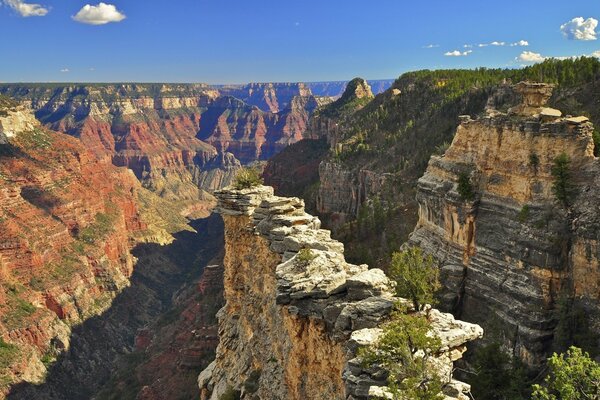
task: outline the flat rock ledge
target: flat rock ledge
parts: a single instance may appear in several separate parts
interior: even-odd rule
[[[320,219],[305,212],[304,203],[301,199],[275,196],[272,187],[260,186],[254,188],[239,190],[228,188],[215,192],[218,202],[217,211],[223,215],[232,216],[247,216],[251,220],[248,229],[268,240],[271,250],[281,256],[281,262],[276,268],[277,286],[276,303],[297,317],[323,320],[329,336],[342,345],[346,353],[346,363],[343,374],[347,400],[386,398],[387,372],[381,371],[365,370],[356,355],[359,348],[375,343],[382,331],[380,327],[389,317],[395,303],[408,301],[394,296],[393,285],[382,270],[364,265],[354,265],[345,261],[343,244],[331,238],[329,230],[320,229]],[[477,325],[457,320],[451,315],[429,308],[425,311],[432,324],[432,333],[441,338],[442,350],[432,362],[432,366],[446,382],[444,393],[447,399],[469,400],[470,386],[452,378],[453,362],[461,357],[466,350],[465,343],[483,337],[483,329]],[[210,390],[212,370],[210,366],[199,377],[199,385]],[[297,255],[303,249],[310,249],[309,257]]]

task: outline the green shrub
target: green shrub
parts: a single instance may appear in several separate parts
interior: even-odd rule
[[[404,251],[393,253],[389,271],[390,278],[396,282],[396,295],[411,300],[415,309],[420,310],[426,303],[434,303],[434,294],[440,288],[439,277],[439,272],[435,262],[431,255],[425,256],[420,248],[416,247],[411,247]]]
[[[236,175],[233,185],[236,190],[248,189],[262,185],[264,181],[259,170],[255,168],[246,167],[241,169]]]
[[[473,365],[474,373],[469,383],[472,385],[472,393],[475,399],[498,400],[503,400],[507,399],[516,400],[524,400],[529,398],[528,390],[530,385],[528,382],[527,372],[522,362],[516,357],[512,359],[505,353],[501,349],[499,343],[495,342],[477,349],[474,356]]]
[[[87,244],[92,244],[105,237],[114,230],[114,224],[117,218],[117,214],[98,213],[95,217],[95,221],[91,224],[84,228],[79,232],[78,237],[81,241]],[[79,246],[75,249],[78,253],[82,254],[84,249]]]
[[[599,157],[600,155],[600,131],[599,131],[595,129],[593,132],[593,136],[594,148],[594,156]]]
[[[518,215],[518,221],[522,223],[526,222],[529,218],[530,214],[530,209],[529,205],[525,204],[521,209]]]
[[[229,385],[221,396],[219,396],[219,400],[240,400],[241,395],[241,391],[237,390],[230,386]]]
[[[434,154],[439,155],[444,155],[446,151],[447,151],[451,144],[449,141],[446,141],[441,144],[435,147]]]
[[[299,265],[304,266],[310,265],[309,264],[318,256],[312,252],[311,249],[307,248],[302,248],[297,254],[295,258],[295,262]]]
[[[554,180],[552,188],[554,194],[557,200],[563,204],[563,206],[568,207],[571,203],[575,193],[575,189],[571,180],[570,167],[571,162],[569,156],[564,152],[555,158],[551,171]]]
[[[537,172],[540,162],[539,157],[536,153],[532,152],[529,156],[529,165]]]
[[[460,196],[463,201],[471,201],[475,199],[475,192],[472,185],[471,181],[469,177],[466,173],[460,173],[458,180],[458,185],[457,190]]]
[[[261,376],[262,371],[259,369],[257,370],[253,370],[249,377],[245,380],[244,384],[243,384],[245,392],[248,393],[252,394],[259,390],[259,380]]]
[[[600,364],[591,359],[589,354],[576,347],[570,347],[566,354],[564,353],[559,355],[555,353],[548,361],[548,366],[549,372],[542,385],[533,385],[533,394],[532,398],[535,400],[567,400],[600,399]]]
[[[425,316],[418,314],[406,314],[404,310],[397,310],[392,315],[391,321],[383,326],[383,332],[375,344],[359,350],[359,356],[363,361],[363,367],[367,368],[379,366],[389,371],[388,386],[395,399],[416,400],[436,400],[444,398],[441,394],[442,384],[440,377],[428,366],[428,361],[432,355],[437,353],[442,345],[439,338],[430,335],[430,324]]]
[[[0,371],[5,369],[9,367],[18,355],[18,349],[15,345],[7,343],[0,337]]]

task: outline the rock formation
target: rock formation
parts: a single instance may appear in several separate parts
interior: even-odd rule
[[[0,145],[0,338],[10,349],[12,345],[19,351],[4,359],[0,371],[0,393],[4,392],[8,383],[21,380],[39,382],[47,369],[42,361],[48,362],[69,347],[71,327],[106,309],[117,294],[128,285],[133,270],[134,258],[130,252],[133,242],[147,234],[160,236],[159,232],[150,232],[138,209],[137,197],[142,188],[131,172],[98,159],[74,138],[46,130],[21,106],[0,116],[0,131],[8,139]]]
[[[586,118],[560,118],[561,112],[545,107],[545,101],[550,97],[552,86],[522,82],[514,88],[523,101],[505,114],[489,106],[487,114],[474,120],[467,116],[463,117],[452,143],[443,156],[432,156],[425,174],[418,182],[419,222],[409,241],[436,256],[441,264],[446,307],[467,321],[476,321],[494,332],[507,349],[533,367],[539,367],[547,357],[557,320],[553,310],[559,296],[575,296],[587,304],[593,314],[598,312],[598,226],[591,215],[599,209],[590,199],[600,194],[596,187],[598,163],[593,154],[592,125]],[[578,187],[579,194],[573,205],[567,207],[556,200],[552,189],[557,179],[552,175],[555,159],[563,153],[570,159],[571,183]]]
[[[365,399],[381,390],[386,383],[385,374],[364,370],[356,356],[357,348],[373,343],[381,331],[379,325],[387,319],[397,299],[393,295],[390,282],[381,269],[368,269],[368,265],[351,265],[344,260],[343,244],[330,238],[329,231],[321,229],[319,219],[306,213],[302,199],[273,196],[273,188],[261,186],[242,190],[225,189],[217,192],[218,208],[225,222],[225,251],[224,266],[225,306],[219,313],[219,342],[216,361],[198,376],[203,399],[217,400],[224,394],[239,393],[241,398],[304,399]],[[434,332],[443,342],[443,351],[436,356],[438,372],[446,384],[445,392],[448,398],[467,399],[468,386],[452,379],[452,364],[466,349],[465,342],[481,337],[483,332],[480,327],[454,319],[451,315],[431,309],[428,314]],[[310,258],[301,259],[300,249],[310,249]]]
[[[11,84],[0,86],[0,94],[6,94],[32,107],[38,119],[47,127],[77,137],[99,157],[112,160],[113,164],[130,168],[143,185],[171,202],[177,201],[181,214],[196,216],[195,204],[210,197],[205,193],[229,185],[240,165],[269,158],[286,146],[301,139],[310,114],[318,105],[316,100],[302,84],[264,87],[266,103],[262,104],[257,99],[259,88],[252,85],[243,90],[219,90],[203,85],[122,84],[78,85]],[[229,92],[239,95],[242,100],[229,96]],[[256,104],[265,106],[267,110],[261,110]]]

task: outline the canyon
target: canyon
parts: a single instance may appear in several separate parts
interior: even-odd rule
[[[196,375],[212,357],[218,340],[214,316],[222,298],[219,251],[223,234],[218,222],[208,216],[215,203],[211,191],[227,185],[241,165],[264,159],[302,137],[310,113],[329,100],[315,98],[303,84],[253,84],[243,89],[255,93],[240,100],[205,85],[93,85],[18,84],[2,86],[0,91],[12,97],[1,97],[0,131],[2,191],[5,195],[2,201],[2,318],[0,333],[2,340],[2,393],[13,399],[37,397],[52,399],[127,396],[134,394],[148,399],[169,398],[171,390],[194,397]],[[172,376],[170,387],[158,383],[168,375]],[[130,373],[132,367],[139,371],[133,379]]]
[[[554,85],[530,82],[548,65],[547,81],[568,62],[554,61],[520,70],[420,71],[405,74],[393,83],[356,79],[346,82],[229,85],[179,84],[0,84],[0,394],[11,399],[141,399],[200,398],[216,400],[227,394],[244,398],[314,398],[365,399],[385,392],[386,376],[364,368],[357,358],[357,349],[375,343],[398,300],[386,275],[391,253],[415,244],[436,258],[443,287],[437,305],[424,313],[445,346],[432,368],[443,377],[447,398],[467,399],[470,386],[452,375],[454,361],[468,367],[472,351],[493,342],[538,373],[576,311],[586,316],[571,329],[594,333],[600,331],[599,276],[598,163],[596,138],[599,66],[589,69],[583,59],[580,77],[567,82],[557,77]],[[263,165],[266,185],[237,191],[230,186],[241,167]],[[557,200],[555,167],[562,154],[567,158],[568,200]],[[582,338],[571,333],[566,342],[583,346],[599,342],[596,337]],[[315,257],[303,265],[297,252],[308,248]]]

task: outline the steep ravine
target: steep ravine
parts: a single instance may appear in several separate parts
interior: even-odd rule
[[[102,388],[101,398],[134,399],[143,388],[137,381],[128,386],[116,377],[112,383],[108,379],[124,363],[128,363],[128,373],[147,356],[144,349],[149,347],[155,339],[146,337],[142,328],[162,318],[168,322],[173,312],[173,300],[182,288],[199,278],[205,266],[221,251],[223,244],[223,230],[220,218],[215,215],[205,219],[193,221],[191,225],[198,233],[182,232],[175,235],[175,241],[167,246],[152,244],[140,244],[132,252],[138,259],[131,280],[131,284],[118,295],[107,310],[98,316],[89,319],[73,329],[70,349],[59,356],[57,361],[51,366],[44,382],[40,385],[20,384],[11,389],[8,399],[31,399],[76,400],[91,399]],[[182,392],[177,398],[194,398],[194,383],[198,373],[211,357],[210,349],[214,344],[214,338],[206,350],[199,351],[197,361],[185,363],[180,359],[169,364],[166,360],[156,359],[156,365],[150,367],[158,370],[168,364],[181,375],[187,375],[189,383],[171,382],[171,387]],[[141,382],[151,387],[154,382],[143,376]],[[140,398],[171,399],[171,393],[161,396]],[[156,383],[167,376],[155,376]],[[140,349],[135,352],[136,337]],[[182,340],[184,345],[188,345],[188,340]],[[191,392],[185,397],[186,388]],[[167,388],[159,384],[159,388],[163,390]],[[177,354],[183,349],[177,348]],[[145,341],[151,342],[140,346]]]
[[[208,261],[220,263],[218,256],[222,249],[222,223],[213,217],[192,222],[190,226],[172,203],[143,188],[133,173],[88,150],[76,138],[43,128],[26,107],[11,102],[10,108],[0,110],[0,233],[0,399],[10,392],[9,398],[87,399],[97,395],[127,399],[157,387],[159,392],[168,388],[157,382],[173,373],[169,388],[193,399],[197,394],[195,382],[198,373],[213,357],[216,337],[215,314],[220,305],[222,283],[217,269],[208,267],[209,275],[201,274]],[[117,374],[124,364],[132,369],[132,359],[140,370],[136,382],[122,382]],[[212,203],[195,201],[196,213],[208,216]]]

